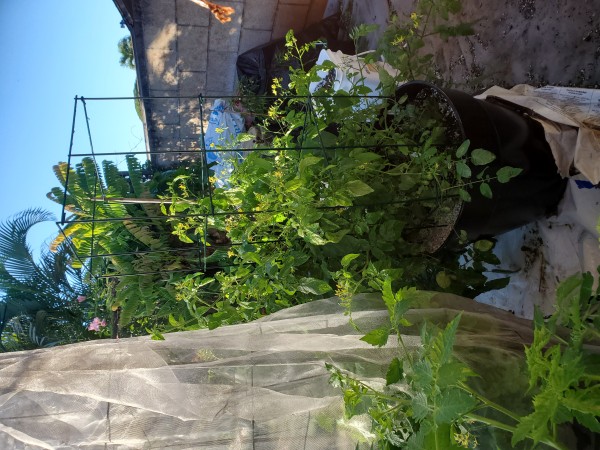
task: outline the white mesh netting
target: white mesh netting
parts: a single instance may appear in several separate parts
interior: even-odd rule
[[[384,348],[376,348],[359,340],[364,333],[387,320],[387,312],[378,296],[360,296],[355,299],[354,320],[362,333],[353,328],[335,298],[318,301],[286,310],[252,323],[205,330],[167,334],[164,341],[152,341],[148,337],[94,341],[54,348],[0,355],[0,449],[74,448],[95,449],[141,449],[158,448],[181,449],[355,449],[359,423],[354,427],[343,424],[343,403],[340,391],[328,384],[327,362],[374,380],[383,377],[388,363],[398,352],[394,338]],[[503,311],[462,298],[446,295],[438,295],[420,309],[412,309],[407,316],[415,325],[407,331],[406,343],[410,346],[419,345],[418,326],[425,318],[441,324],[452,319],[458,311],[464,310],[456,349],[471,365],[489,368],[483,376],[505,378],[520,367],[523,343],[531,340],[530,323]]]

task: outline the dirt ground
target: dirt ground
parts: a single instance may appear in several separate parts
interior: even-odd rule
[[[432,44],[437,64],[445,79],[450,79],[455,86],[471,92],[477,92],[493,85],[511,87],[516,84],[525,83],[536,86],[549,85],[600,88],[600,0],[462,0],[463,9],[456,19],[465,22],[474,22],[475,35],[450,39],[447,43],[436,39]],[[379,31],[369,38],[369,48],[375,48],[378,40],[385,27],[390,13],[395,11],[400,15],[407,15],[412,11],[415,0],[340,0],[340,7],[353,23],[376,23],[380,25]]]

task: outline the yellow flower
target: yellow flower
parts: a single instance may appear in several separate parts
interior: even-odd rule
[[[454,433],[454,439],[459,446],[466,448],[470,447],[469,446],[469,435],[467,434],[458,433]]]

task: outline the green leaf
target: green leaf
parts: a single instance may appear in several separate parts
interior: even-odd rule
[[[491,250],[494,246],[494,242],[489,240],[483,239],[482,239],[475,242],[474,245],[475,250],[479,251],[480,252],[486,252]]]
[[[391,362],[388,368],[386,375],[386,385],[390,385],[396,383],[403,378],[403,363],[396,356]]]
[[[492,199],[492,192],[491,188],[489,184],[485,182],[482,182],[480,185],[480,192],[484,197]]]
[[[496,156],[491,152],[480,148],[478,149],[474,149],[471,154],[471,161],[474,165],[479,166],[486,165],[490,163],[496,159]]]
[[[150,333],[151,333],[151,340],[165,340],[164,336],[156,329],[151,330],[147,329],[145,330]]]
[[[436,274],[436,282],[442,289],[446,289],[450,287],[452,281],[448,275],[443,271],[441,271]]]
[[[448,424],[463,416],[470,411],[477,405],[477,401],[468,393],[457,388],[443,391],[439,402],[437,402],[437,407],[434,413],[434,422],[437,424]]]
[[[428,416],[430,412],[428,402],[427,396],[422,392],[418,392],[411,398],[411,405],[413,414],[413,418],[418,422],[421,422],[424,418]]]
[[[354,154],[350,155],[353,156],[357,161],[362,162],[371,162],[376,160],[381,159],[381,156],[375,153],[371,152],[366,152],[362,153],[359,153],[355,155]]]
[[[509,181],[511,179],[517,176],[521,173],[523,169],[506,166],[498,170],[496,174],[497,178],[500,183],[505,183]]]
[[[238,142],[246,142],[251,141],[257,137],[253,135],[248,133],[241,133],[237,135],[236,138]]]
[[[315,278],[305,277],[300,279],[300,283],[297,289],[304,293],[308,294],[321,295],[326,293],[332,290],[328,283],[322,280],[317,279]]]
[[[461,318],[461,314],[458,314],[446,327],[442,332],[437,335],[434,341],[434,346],[437,357],[436,363],[441,365],[449,362],[452,355],[455,337],[458,326]]]
[[[334,232],[325,232],[325,237],[332,243],[339,243],[344,236],[351,230],[348,229],[344,229]]]
[[[463,161],[459,161],[456,163],[456,167],[457,173],[460,177],[465,178],[470,178],[472,174],[471,170],[467,164],[466,165]]]
[[[402,191],[407,191],[411,189],[416,185],[419,180],[418,176],[414,175],[407,174],[403,174],[400,178],[400,180],[397,186]],[[389,171],[385,173],[390,175]]]
[[[345,189],[349,192],[355,197],[365,196],[375,191],[368,185],[360,180],[352,180],[345,184]]]
[[[484,285],[485,292],[486,291],[488,291],[502,289],[506,287],[509,283],[510,281],[510,277],[502,277],[504,278],[499,278],[491,280],[486,281]]]
[[[328,243],[329,241],[321,236],[315,232],[307,228],[303,228],[298,230],[298,234],[306,241],[311,244],[320,246]]]
[[[353,106],[353,102],[352,98],[347,95],[344,95],[343,91],[338,91],[332,98],[336,107],[340,109],[347,108]]]
[[[246,252],[241,254],[242,259],[246,262],[253,262],[259,265],[263,263],[263,262],[259,255],[255,252]]]
[[[456,157],[458,158],[462,158],[467,152],[470,145],[470,140],[467,139],[462,143],[456,151]]]
[[[459,189],[458,192],[460,199],[466,202],[470,202],[471,200],[471,195],[464,189]]]
[[[584,413],[577,411],[573,411],[573,414],[579,423],[595,433],[600,433],[600,423],[596,417],[592,414]]]
[[[383,299],[386,305],[391,317],[393,314],[393,309],[396,302],[395,296],[392,291],[391,280],[390,278],[386,278],[383,285],[382,294]]]
[[[286,191],[291,192],[295,191],[303,185],[303,181],[299,178],[295,178],[285,183],[284,188],[285,186]]]
[[[360,256],[359,254],[348,254],[344,256],[341,261],[341,264],[343,268],[347,268],[351,262]]]
[[[528,437],[533,439],[534,444],[536,444],[541,440],[549,436],[550,434],[547,427],[547,423],[553,413],[553,409],[548,411],[547,415],[537,410],[533,413],[521,419],[514,432],[510,443],[514,446],[519,442]]]
[[[381,237],[381,239],[390,242],[397,242],[401,235],[402,231],[404,227],[404,223],[398,220],[390,219],[382,223],[379,229],[379,234]]]
[[[473,371],[464,364],[457,361],[453,361],[441,366],[437,375],[437,383],[440,388],[444,388],[452,386],[456,386],[457,382],[465,382],[468,378],[476,375]]]
[[[169,314],[168,319],[170,325],[174,327],[179,327],[179,322],[174,318],[173,314]]]
[[[299,164],[299,170],[301,174],[304,173],[307,168],[318,163],[323,159],[322,157],[312,156],[307,156],[303,158],[302,159]]]
[[[396,328],[403,326],[412,326],[404,317],[404,314],[416,303],[429,300],[433,295],[433,293],[419,290],[413,287],[402,287],[394,296],[394,304],[390,314],[392,321],[392,325]]]
[[[368,333],[359,340],[361,340],[370,344],[374,346],[378,346],[379,347],[383,346],[387,343],[389,335],[389,331],[390,331],[388,327],[381,327],[373,330]]]

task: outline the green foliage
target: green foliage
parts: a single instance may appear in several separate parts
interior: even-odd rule
[[[85,294],[86,289],[79,271],[72,268],[68,263],[71,256],[69,248],[63,245],[58,246],[55,252],[43,251],[36,260],[26,240],[29,230],[36,224],[53,219],[51,214],[40,209],[28,209],[16,215],[0,225],[0,349],[5,350],[18,350],[46,346],[52,343],[70,343],[87,337],[83,327],[86,305],[79,305],[76,299],[80,295]]]
[[[460,0],[418,0],[410,17],[403,20],[396,15],[392,16],[388,27],[381,38],[379,51],[374,57],[384,56],[386,61],[399,71],[398,81],[419,79],[430,80],[444,84],[443,75],[436,71],[433,54],[429,52],[432,39],[436,37],[446,40],[450,38],[475,34],[473,24],[457,21],[462,8]]]
[[[158,180],[149,181],[144,168],[133,155],[126,155],[127,171],[124,175],[111,161],[104,161],[98,168],[91,158],[85,158],[73,168],[68,169],[66,163],[55,166],[55,174],[64,187],[52,189],[47,197],[62,205],[68,170],[69,183],[66,187],[66,210],[71,214],[66,218],[69,222],[51,245],[51,249],[56,249],[67,239],[77,253],[77,258],[70,258],[71,267],[85,267],[91,276],[104,277],[90,283],[95,286],[99,295],[93,296],[96,315],[108,316],[114,311],[119,311],[120,317],[119,324],[111,324],[121,327],[123,333],[130,334],[145,333],[146,327],[167,326],[169,313],[183,314],[188,321],[191,317],[185,306],[176,301],[172,282],[182,277],[181,273],[197,266],[194,250],[187,245],[175,239],[170,239],[173,230],[167,222],[161,218],[160,205],[151,203],[130,203],[120,201],[137,198],[144,199],[153,197],[152,188],[157,192],[166,187]]]
[[[473,188],[491,196],[490,182],[497,178],[485,172],[494,155],[482,149],[472,149],[469,141],[448,130],[455,122],[448,118],[438,99],[428,98],[409,105],[404,98],[364,102],[369,89],[358,83],[348,93],[325,87],[313,97],[309,96],[309,84],[317,79],[317,66],[306,72],[300,62],[311,44],[299,45],[292,32],[287,34],[287,59],[300,61],[290,68],[290,86],[274,85],[279,97],[271,103],[262,125],[269,144],[261,144],[237,164],[226,186],[203,191],[192,185],[196,177],[183,173],[172,180],[163,213],[169,214],[174,233],[182,242],[195,243],[226,252],[226,260],[211,277],[210,308],[194,287],[200,279],[192,276],[180,281],[177,288],[180,297],[193,310],[200,309],[212,317],[204,322],[210,326],[254,319],[281,309],[318,298],[334,290],[345,304],[357,293],[378,291],[386,278],[391,278],[395,288],[443,289],[465,295],[474,295],[482,290],[498,287],[500,282],[487,284],[484,264],[495,260],[491,249],[468,249],[465,263],[458,258],[464,249],[435,253],[437,247],[427,249],[429,237],[422,231],[442,226]],[[228,237],[224,248],[210,240],[210,230],[218,230]],[[383,343],[385,333],[369,338]],[[355,30],[357,36],[367,32],[367,28]]]
[[[585,351],[584,345],[600,337],[599,290],[592,292],[593,276],[589,273],[573,275],[561,283],[557,291],[557,304],[556,311],[549,321],[545,322],[538,316],[535,322],[534,342],[526,350],[530,390],[536,392],[533,398],[534,410],[531,414],[521,419],[513,436],[513,444],[530,436],[537,442],[556,436],[556,425],[576,421],[595,432],[600,434],[600,380],[597,369],[600,358]],[[568,328],[568,338],[564,339],[560,326]],[[554,338],[559,342],[551,345]]]
[[[477,374],[455,356],[455,340],[459,330],[460,314],[440,329],[426,322],[421,329],[421,346],[410,352],[403,343],[402,328],[411,325],[404,316],[407,310],[428,299],[426,294],[412,289],[404,289],[394,292],[389,278],[383,283],[382,293],[390,318],[390,327],[380,327],[369,332],[361,339],[375,346],[385,345],[390,334],[397,334],[400,353],[390,363],[385,374],[385,386],[377,389],[355,376],[331,365],[326,365],[331,374],[330,382],[343,390],[347,418],[366,413],[371,417],[374,442],[378,448],[435,449],[490,448],[491,442],[479,445],[478,440],[489,438],[490,434],[482,430],[481,425],[512,434],[512,446],[518,446],[520,442],[527,439],[537,448],[538,444],[561,450],[568,448],[561,441],[563,428],[576,421],[594,433],[600,433],[600,378],[598,374],[600,359],[592,344],[597,343],[600,336],[600,288],[593,291],[594,280],[590,273],[569,277],[558,287],[556,311],[547,322],[536,312],[533,344],[525,348],[525,359],[528,371],[529,391],[516,394],[531,401],[529,414],[521,415],[497,404],[469,385]],[[490,243],[483,242],[476,245],[482,249],[489,248]],[[504,380],[518,386],[518,380]],[[506,403],[511,404],[511,398],[504,398]],[[520,402],[514,398],[513,405]]]
[[[135,61],[133,45],[132,38],[131,36],[126,36],[119,40],[118,45],[118,50],[120,54],[119,62],[121,66],[126,67],[130,69],[135,69]]]
[[[367,412],[372,418],[372,431],[375,435],[378,448],[409,448],[448,449],[459,448],[455,434],[470,436],[466,429],[470,427],[465,416],[477,406],[477,399],[460,386],[475,374],[451,355],[460,316],[456,316],[442,331],[424,326],[421,332],[423,346],[413,354],[402,360],[394,358],[387,369],[385,386],[381,392],[329,365],[331,383],[343,389],[347,418]],[[393,310],[392,304],[403,303],[387,298],[388,309]],[[367,338],[373,331],[362,339],[374,345],[381,345],[381,340],[370,342]],[[465,429],[465,433],[456,433],[459,428]],[[405,294],[399,293],[393,296],[402,298]]]

